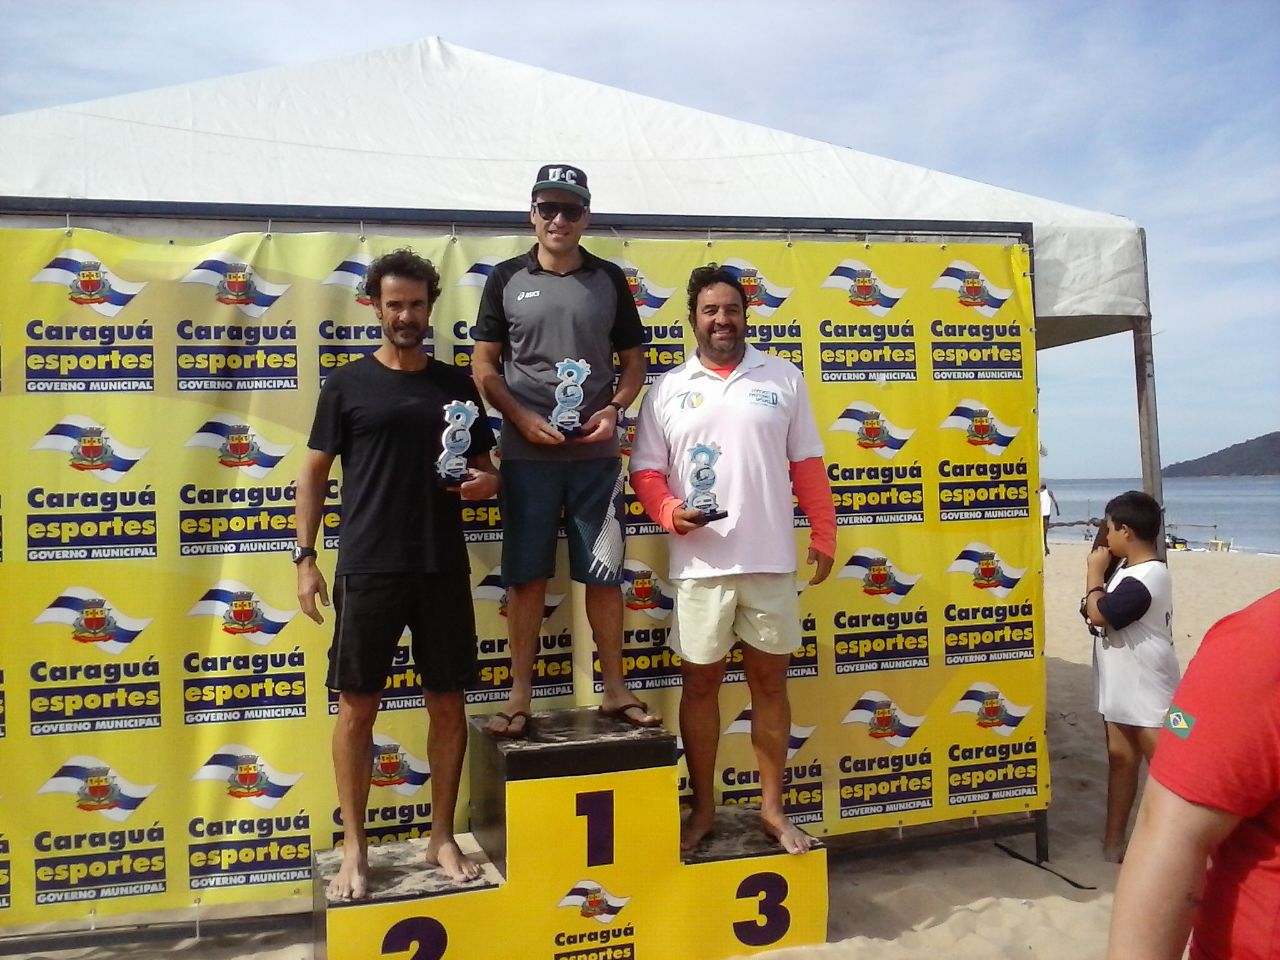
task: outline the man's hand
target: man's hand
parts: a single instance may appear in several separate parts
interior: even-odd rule
[[[297,566],[297,595],[302,612],[319,625],[325,621],[316,604],[317,596],[324,607],[331,606],[326,581],[314,558],[310,557],[301,561]]]
[[[1113,558],[1112,554],[1105,545],[1100,545],[1093,548],[1087,559],[1087,570],[1091,577],[1100,580],[1104,578],[1106,570]]]
[[[808,550],[807,563],[811,565],[816,565],[815,573],[808,582],[811,585],[816,585],[828,578],[833,566],[834,559],[812,547]]]
[[[458,489],[462,500],[478,501],[491,499],[497,495],[501,485],[499,476],[493,472],[471,468],[468,472],[468,479],[463,482]]]
[[[523,437],[530,443],[540,445],[556,445],[565,443],[565,436],[558,430],[545,418],[540,416],[528,408],[521,407],[518,414],[509,418]]]
[[[677,535],[684,535],[701,528],[705,525],[696,521],[704,515],[702,511],[690,509],[682,506],[677,508],[672,515],[673,526]]]
[[[577,443],[590,443],[602,441],[609,439],[615,435],[620,414],[615,406],[609,405],[596,412],[582,425],[583,433],[577,438]]]

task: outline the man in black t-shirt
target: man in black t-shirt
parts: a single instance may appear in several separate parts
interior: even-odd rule
[[[458,882],[475,878],[480,870],[459,851],[452,830],[466,737],[464,691],[476,674],[476,636],[459,499],[482,500],[496,496],[500,483],[488,452],[496,443],[474,386],[467,375],[434,361],[421,350],[441,287],[435,266],[407,249],[376,259],[367,270],[366,289],[383,328],[383,341],[374,354],[337,369],[322,389],[296,494],[298,595],[302,611],[318,623],[324,622],[315,602],[329,606],[326,582],[316,563],[315,545],[333,460],[341,457],[343,513],[334,587],[336,621],[326,685],[340,694],[332,751],[344,832],[342,865],[327,890],[330,899],[360,899],[367,896],[367,843],[364,827],[372,765],[372,730],[399,639],[407,625],[430,719],[427,753],[431,771],[432,833],[425,857]],[[469,472],[455,492],[437,484],[435,466],[446,425],[443,407],[451,401],[472,401],[478,409],[465,455]]]
[[[587,174],[565,163],[542,166],[532,188],[530,219],[538,240],[528,253],[497,264],[486,282],[474,332],[473,376],[488,400],[504,417],[501,438],[501,468],[504,480],[502,578],[508,590],[508,629],[512,658],[512,691],[488,727],[493,736],[520,737],[527,735],[534,668],[548,579],[554,574],[557,531],[563,513],[572,579],[585,584],[585,608],[599,655],[602,688],[601,713],[638,726],[658,726],[662,720],[626,689],[622,665],[623,478],[617,431],[619,420],[644,383],[643,330],[633,298],[621,269],[581,248],[579,241],[590,220]]]

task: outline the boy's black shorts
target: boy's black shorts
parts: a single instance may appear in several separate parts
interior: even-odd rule
[[[420,573],[348,574],[334,579],[335,629],[330,651],[326,685],[331,689],[350,692],[381,692],[389,676],[396,648],[405,628],[409,628],[414,662],[426,691],[451,692],[462,690],[474,682],[477,674],[477,644],[469,573],[463,572]]]

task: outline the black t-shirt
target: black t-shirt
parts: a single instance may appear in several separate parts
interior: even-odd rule
[[[459,496],[438,488],[435,471],[445,425],[442,406],[453,400],[472,400],[481,413],[471,428],[472,442],[467,457],[488,452],[496,443],[474,383],[464,372],[432,360],[422,371],[408,372],[389,369],[371,355],[337,369],[327,380],[321,392],[308,446],[340,457],[342,468],[342,521],[336,574],[465,571],[469,569],[462,528]]]

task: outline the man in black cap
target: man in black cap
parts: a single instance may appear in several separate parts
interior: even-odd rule
[[[572,577],[586,586],[586,608],[599,656],[603,687],[601,712],[638,726],[657,726],[661,721],[625,687],[621,659],[622,638],[623,478],[617,430],[622,414],[644,384],[643,329],[622,270],[580,247],[580,239],[590,221],[590,192],[586,172],[565,163],[541,166],[533,186],[530,218],[538,241],[527,253],[496,265],[486,282],[474,334],[473,373],[488,403],[504,416],[500,445],[504,492],[502,576],[508,590],[508,622],[513,678],[512,692],[488,728],[496,736],[523,737],[527,730],[532,693],[532,676],[548,581],[554,572],[557,531],[563,512]]]

